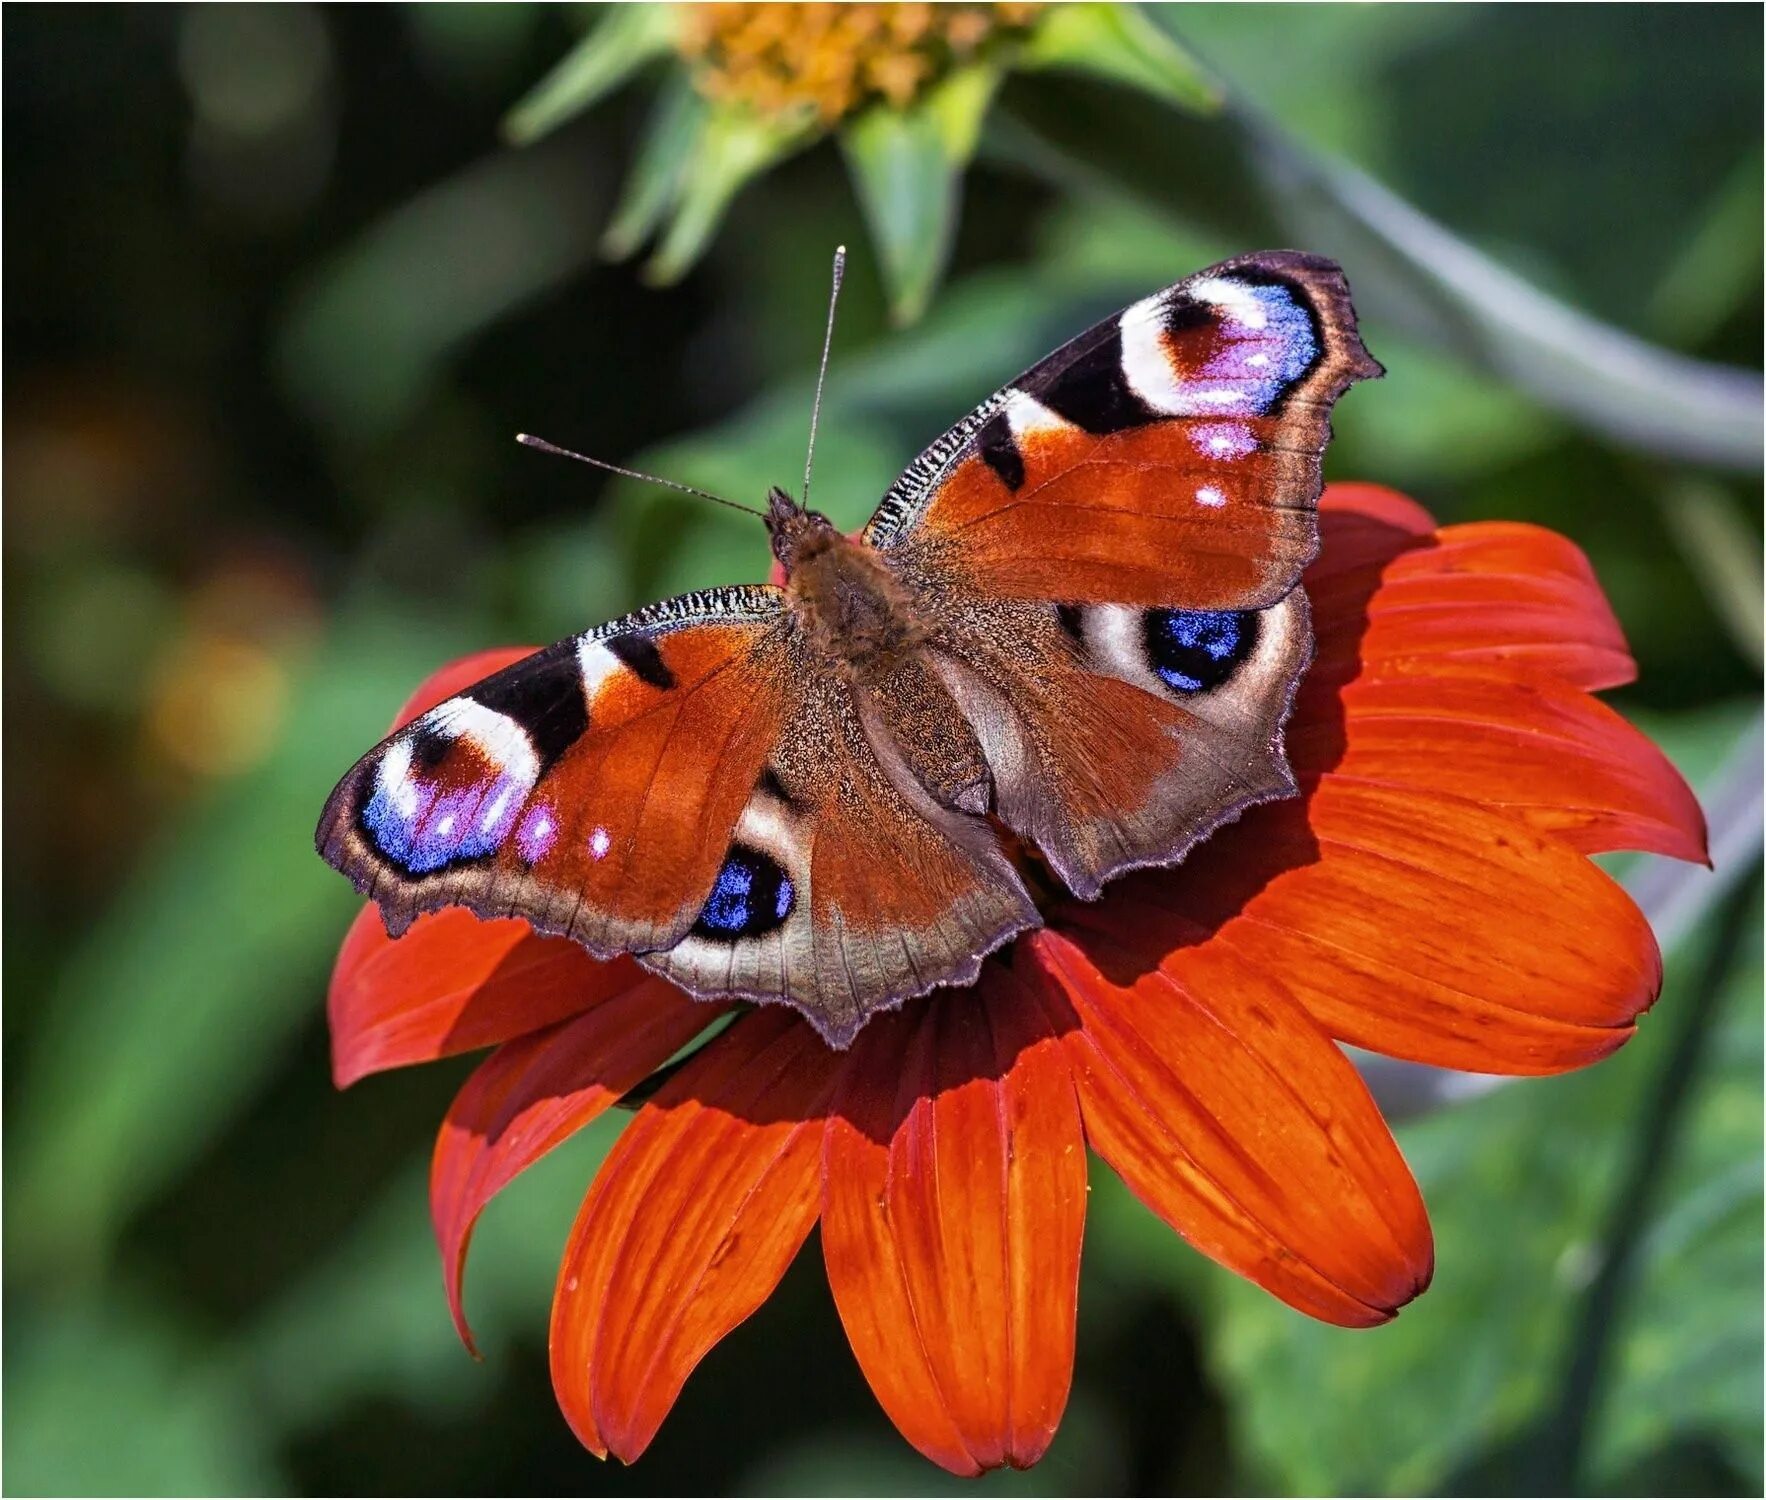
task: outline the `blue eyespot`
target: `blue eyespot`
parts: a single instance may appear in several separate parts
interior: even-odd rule
[[[1260,619],[1258,612],[1148,610],[1144,617],[1145,643],[1149,665],[1166,684],[1178,693],[1193,694],[1217,688],[1229,680],[1255,649]]]
[[[1289,384],[1302,378],[1315,360],[1317,351],[1311,316],[1288,289],[1275,286],[1258,286],[1253,293],[1265,309],[1267,320],[1266,328],[1276,365],[1273,379],[1281,385]]]
[[[738,844],[731,847],[694,929],[698,935],[729,941],[762,935],[781,926],[795,906],[794,884],[775,860],[757,849]]]
[[[1221,416],[1266,413],[1291,386],[1303,379],[1317,360],[1319,351],[1311,312],[1287,285],[1231,277],[1218,280],[1216,298],[1210,299],[1218,322],[1220,349],[1203,365],[1199,386],[1207,390],[1207,400]]]
[[[427,775],[413,762],[389,782],[378,777],[359,814],[362,827],[380,853],[409,876],[431,875],[452,865],[492,855],[501,845],[516,821],[526,795],[526,783],[504,774],[475,784],[449,787],[439,777]]]

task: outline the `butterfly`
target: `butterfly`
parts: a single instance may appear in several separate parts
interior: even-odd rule
[[[1384,373],[1362,346],[1345,276],[1329,259],[1280,250],[1237,257],[1190,276],[1078,336],[983,402],[909,464],[853,539],[804,504],[773,488],[764,517],[784,582],[690,592],[545,648],[429,710],[361,758],[332,792],[316,832],[319,852],[374,900],[395,936],[420,914],[454,904],[573,939],[601,957],[627,953],[698,997],[791,1004],[835,1047],[846,1047],[869,1017],[935,987],[972,981],[985,956],[1040,920],[1026,870],[1088,900],[1123,871],[1170,863],[1253,804],[1295,792],[1281,728],[1313,648],[1301,574],[1317,548],[1316,508],[1332,404],[1352,382]]]

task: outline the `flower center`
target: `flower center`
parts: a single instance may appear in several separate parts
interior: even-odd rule
[[[919,3],[715,3],[684,7],[679,51],[695,65],[695,86],[717,102],[740,102],[767,116],[812,109],[826,125],[879,98],[904,106],[952,67],[971,58],[988,45],[1022,33],[1044,6],[1033,3],[938,5]]]

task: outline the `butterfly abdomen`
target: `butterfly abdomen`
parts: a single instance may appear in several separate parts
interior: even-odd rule
[[[888,677],[864,694],[863,712],[868,726],[873,724],[887,736],[908,775],[941,805],[978,817],[989,813],[993,796],[992,776],[980,741],[945,683],[923,657],[910,657],[900,661]]]

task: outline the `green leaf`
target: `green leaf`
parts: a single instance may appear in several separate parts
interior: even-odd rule
[[[411,685],[446,656],[450,642],[432,626],[374,611],[346,619],[291,693],[285,738],[261,768],[214,788],[145,860],[110,908],[94,914],[54,993],[24,1081],[19,1130],[9,1162],[9,1251],[15,1263],[49,1279],[99,1270],[128,1216],[173,1180],[262,1083],[299,1028],[322,1013],[327,964],[356,904],[347,884],[314,855],[310,834],[329,788],[363,746],[372,744]]]
[[[533,143],[622,84],[645,63],[673,48],[676,29],[675,7],[667,4],[641,3],[608,6],[602,22],[582,40],[505,117],[502,128],[505,139],[519,146]]]
[[[366,442],[406,419],[444,380],[451,357],[481,331],[520,305],[577,273],[592,250],[600,212],[594,180],[563,144],[530,152],[498,152],[422,192],[376,221],[305,279],[278,334],[278,375],[298,404],[330,436]]]
[[[948,262],[960,204],[962,174],[973,156],[984,116],[1002,75],[996,65],[978,64],[955,70],[906,109],[878,103],[856,117],[843,130],[841,140],[866,219],[879,252],[895,321],[903,325],[916,321],[923,312]]]
[[[493,1400],[499,1389],[496,1374],[467,1355],[452,1326],[445,1301],[441,1267],[429,1221],[427,1153],[422,1153],[363,1213],[329,1256],[275,1296],[217,1361],[231,1382],[255,1391],[266,1421],[282,1434],[318,1427],[341,1410],[375,1396],[468,1410]],[[476,1230],[466,1284],[467,1308],[486,1364],[532,1356],[510,1352],[515,1339],[541,1344],[558,1262],[584,1189],[629,1117],[618,1110],[591,1123],[534,1164],[496,1197]]]
[[[1757,152],[1740,162],[1708,205],[1685,244],[1656,287],[1647,304],[1648,323],[1660,336],[1691,344],[1709,337],[1758,290],[1762,238],[1760,210],[1761,158]]]
[[[7,1486],[10,1493],[56,1495],[232,1495],[290,1493],[290,1481],[278,1471],[272,1452],[274,1437],[246,1390],[204,1362],[189,1333],[136,1296],[113,1292],[99,1299],[40,1303],[21,1298],[9,1314],[5,1376]]]
[[[1730,1001],[1704,1044],[1709,1065],[1698,1074],[1697,1101],[1671,1167],[1661,1202],[1639,1246],[1635,1292],[1616,1348],[1589,1454],[1593,1493],[1622,1493],[1623,1476],[1657,1454],[1698,1441],[1714,1443],[1755,1494],[1761,1489],[1762,1339],[1761,1288],[1762,1155],[1759,1083],[1762,1060],[1758,936],[1752,939],[1756,960],[1732,980]]]
[[[736,193],[752,179],[814,138],[819,126],[812,112],[762,116],[743,106],[720,106],[711,110],[700,133],[681,182],[675,213],[658,249],[645,268],[651,283],[665,286],[681,278],[703,253]]]
[[[1213,114],[1222,107],[1222,89],[1193,56],[1134,5],[1114,3],[1073,3],[1050,5],[1030,35],[1018,61],[1025,68],[1058,68],[1084,72],[1144,91],[1178,107],[1199,114]]]
[[[678,197],[689,162],[701,143],[709,111],[706,101],[684,76],[673,76],[665,83],[641,146],[623,186],[618,203],[600,244],[604,255],[612,259],[623,259],[634,253],[653,234]]]

